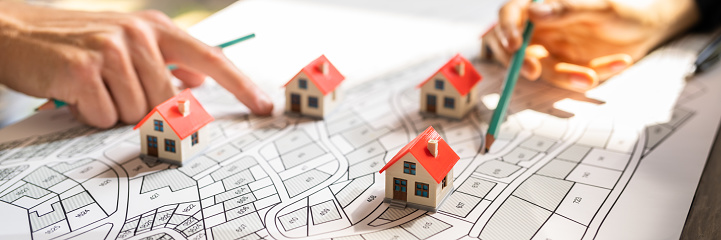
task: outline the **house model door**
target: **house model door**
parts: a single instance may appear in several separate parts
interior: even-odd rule
[[[158,156],[157,143],[157,137],[151,136],[147,136],[147,155],[151,156],[156,157]]]
[[[291,94],[291,111],[294,112],[300,112],[301,110],[301,99],[299,94]]]
[[[437,102],[436,97],[435,95],[428,94],[427,97],[426,104],[427,108],[426,111],[430,113],[436,113],[436,106]]]
[[[406,201],[407,199],[407,180],[404,179],[394,178],[393,189],[393,199],[396,200]]]

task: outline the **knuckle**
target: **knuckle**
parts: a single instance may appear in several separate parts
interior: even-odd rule
[[[202,53],[202,59],[207,62],[213,64],[220,64],[224,62],[225,61],[225,57],[221,49],[213,47],[206,47],[204,51]]]
[[[172,21],[166,14],[160,11],[154,10],[146,10],[139,12],[139,15],[143,17],[143,18],[153,22],[165,24],[171,23]]]
[[[133,43],[131,44],[140,44],[140,46],[146,46],[154,34],[152,32],[150,25],[144,20],[140,18],[136,17],[132,17],[125,22],[123,29],[123,34],[127,37],[128,41]]]
[[[111,54],[111,56],[118,56],[122,54],[124,47],[123,37],[119,36],[116,34],[101,34],[96,37],[96,40],[99,47],[104,54]]]
[[[498,24],[504,28],[509,27],[513,27],[516,22],[520,21],[519,19],[523,14],[521,13],[527,10],[526,2],[522,4],[516,1],[512,1],[504,5],[499,9],[498,16],[499,19]]]
[[[101,62],[100,58],[96,55],[91,53],[85,52],[77,52],[66,55],[66,59],[69,66],[68,68],[70,72],[69,74],[72,78],[77,80],[86,85],[96,85],[91,83],[95,83],[96,79],[99,74]]]
[[[146,20],[142,19],[142,18],[130,15],[129,16],[123,19],[120,24],[125,32],[131,34],[140,32],[145,31],[148,27]]]

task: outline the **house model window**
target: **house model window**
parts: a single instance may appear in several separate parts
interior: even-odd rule
[[[199,141],[198,140],[198,133],[196,132],[191,135],[191,146],[192,146],[196,145]]]
[[[442,90],[444,89],[444,82],[441,80],[436,80],[435,83],[435,89]]]
[[[443,178],[442,183],[442,188],[445,188],[447,185],[447,176]]]
[[[424,183],[417,182],[416,185],[416,190],[415,195],[425,197],[427,198],[429,195],[428,196],[429,185]]]
[[[166,139],[165,140],[165,151],[175,153],[176,151],[175,142],[174,140]]]
[[[298,84],[299,84],[299,88],[302,89],[307,89],[307,80],[305,79],[299,79]]]
[[[444,100],[444,107],[446,108],[453,109],[455,107],[455,103],[454,99],[449,97],[445,97]]]
[[[318,108],[318,98],[316,97],[309,97],[308,100],[308,106],[314,108]]]
[[[154,120],[154,130],[156,131],[163,132],[163,121],[158,120]]]
[[[416,175],[416,164],[414,163],[408,162],[404,162],[404,173],[414,175]]]

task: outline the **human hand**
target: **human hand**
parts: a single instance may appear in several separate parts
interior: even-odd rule
[[[273,107],[269,97],[227,59],[219,48],[210,47],[194,38],[173,24],[168,17],[158,11],[147,11],[131,14],[108,12],[83,12],[54,9],[0,1],[0,83],[20,92],[40,98],[51,98],[67,102],[72,113],[81,121],[92,126],[103,128],[111,127],[119,121],[126,123],[134,123],[142,119],[150,109],[176,94],[176,89],[171,83],[166,64],[176,64],[179,68],[171,72],[186,86],[193,87],[201,85],[207,74],[232,93],[255,114],[269,115]]]
[[[693,0],[660,0],[630,1],[608,0],[547,0],[543,3],[532,3],[528,0],[510,0],[499,11],[499,22],[483,36],[483,41],[496,60],[507,66],[513,53],[520,48],[522,40],[521,32],[529,18],[534,24],[535,29],[530,45],[527,49],[520,75],[530,80],[542,79],[562,88],[578,91],[584,91],[597,86],[600,82],[620,72],[642,57],[654,47],[693,25],[698,19],[698,13]]]

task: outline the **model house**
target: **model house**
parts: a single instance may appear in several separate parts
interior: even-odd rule
[[[340,97],[336,90],[341,82],[344,80],[344,76],[332,65],[323,54],[306,66],[288,82],[284,86],[286,89],[286,112],[298,113],[303,115],[322,118],[331,111],[332,111],[339,102]]]
[[[182,92],[157,106],[136,125],[133,130],[140,128],[141,158],[148,162],[152,162],[159,161],[182,166],[183,162],[191,158],[202,151],[209,143],[209,135],[204,127],[215,119],[207,113],[198,101],[192,94],[188,88]]]
[[[462,118],[468,111],[474,107],[478,97],[478,85],[482,78],[469,61],[459,54],[457,54],[433,75],[418,86],[421,90],[420,101],[420,111],[424,114],[431,114],[458,119]]]
[[[379,172],[385,172],[385,195],[384,202],[390,202],[392,207],[404,208],[406,206],[423,210],[434,212],[451,192],[453,185],[453,167],[460,158],[431,126],[401,149]]]

